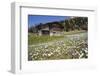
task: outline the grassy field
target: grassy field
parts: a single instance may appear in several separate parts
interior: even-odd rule
[[[80,33],[84,33],[86,31],[80,31],[76,30],[76,31],[67,32],[63,32],[63,35],[61,36],[39,36],[35,34],[31,33],[28,34],[28,45],[36,44],[41,43],[50,42],[48,41],[58,40],[62,38],[66,35],[71,35]]]
[[[30,33],[28,36],[28,59],[29,61],[34,60],[50,60],[65,59],[77,59],[84,58],[88,58],[88,49],[87,36],[87,32],[83,31],[74,31],[70,32],[64,32],[64,35],[62,36],[40,36],[34,35]]]
[[[34,44],[43,43],[55,40],[60,40],[58,39],[65,37],[63,36],[38,36],[31,34],[29,35],[28,36],[28,43],[29,45]]]
[[[63,35],[70,35],[82,33],[87,32],[84,30],[80,30],[82,31],[76,30],[72,31],[66,32],[63,32]]]

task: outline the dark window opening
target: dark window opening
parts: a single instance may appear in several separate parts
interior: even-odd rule
[[[42,30],[42,35],[49,35],[51,33],[47,30]]]

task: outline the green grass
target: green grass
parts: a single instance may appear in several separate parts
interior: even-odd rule
[[[63,32],[63,35],[61,36],[48,36],[50,35],[44,36],[39,36],[35,34],[31,33],[28,33],[28,45],[31,45],[40,43],[44,43],[55,40],[58,40],[64,37],[64,35],[71,35],[81,33],[87,32],[83,30],[80,31],[76,30],[75,31]]]
[[[41,43],[50,42],[48,41],[58,40],[64,37],[62,36],[38,36],[34,34],[30,33],[28,35],[28,45],[36,44]]]
[[[81,33],[87,32],[84,30],[73,30],[75,31],[63,32],[64,35],[71,35]]]
[[[66,35],[64,38],[57,40],[51,42],[53,43],[49,42],[47,44],[43,44],[39,45],[38,44],[35,46],[29,46],[28,49],[28,59],[29,61],[36,60],[52,60],[67,59],[75,59],[84,58],[88,58],[88,49],[87,38],[87,34],[85,33],[81,33],[81,35],[80,33],[78,37],[75,33],[73,36],[74,36],[72,39],[72,36],[67,37]]]

